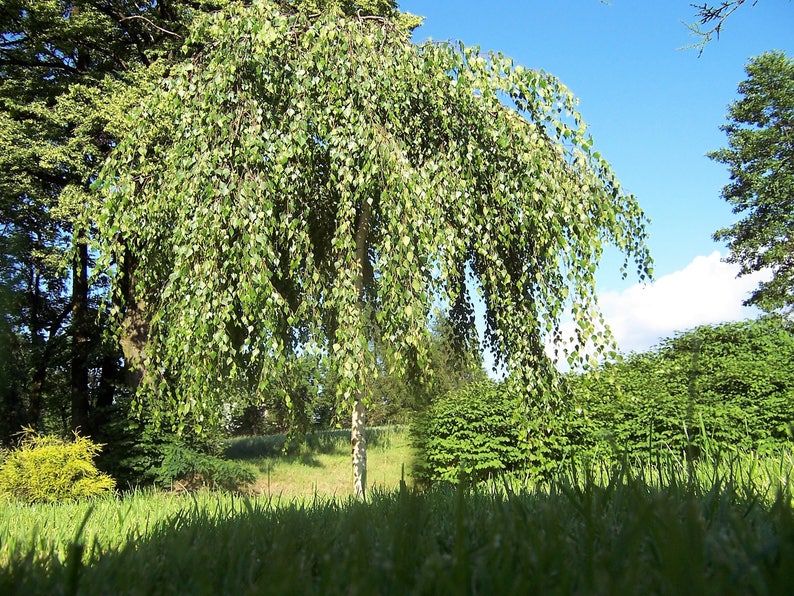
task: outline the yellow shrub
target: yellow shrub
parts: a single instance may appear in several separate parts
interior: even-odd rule
[[[101,446],[76,434],[73,441],[67,442],[54,436],[41,436],[28,429],[17,449],[7,453],[0,467],[0,493],[27,502],[56,502],[102,495],[114,489],[115,482],[109,475],[99,472],[92,460],[101,451]]]

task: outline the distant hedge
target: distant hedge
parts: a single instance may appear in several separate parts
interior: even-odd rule
[[[700,327],[663,341],[658,348],[645,353],[630,355],[622,362],[605,365],[596,373],[569,376],[574,415],[569,422],[571,447],[578,453],[608,453],[642,457],[666,451],[694,458],[709,453],[739,450],[772,453],[791,446],[794,415],[794,335],[791,321],[768,315],[757,320]]]

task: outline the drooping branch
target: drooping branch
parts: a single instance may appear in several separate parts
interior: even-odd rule
[[[611,243],[635,260],[641,273],[649,270],[643,215],[632,196],[623,195],[608,165],[591,147],[569,91],[555,79],[513,64],[503,57],[449,44],[414,45],[375,19],[314,17],[289,12],[274,18],[274,6],[263,3],[248,8],[237,5],[198,22],[190,41],[203,45],[190,61],[173,69],[171,81],[147,99],[143,115],[109,161],[102,179],[106,201],[100,225],[109,255],[125,246],[139,247],[141,297],[152,308],[150,367],[168,373],[144,400],[167,394],[183,407],[162,413],[176,425],[201,417],[203,425],[212,420],[228,385],[240,344],[233,331],[243,328],[246,363],[262,373],[258,392],[286,367],[291,352],[302,346],[320,346],[338,378],[338,398],[352,405],[373,374],[372,338],[383,338],[383,362],[407,378],[412,361],[424,362],[428,315],[438,303],[452,308],[461,338],[472,332],[473,319],[465,288],[468,270],[484,291],[491,346],[508,366],[525,377],[525,387],[554,385],[541,342],[573,303],[583,339],[598,333],[592,275],[603,242]],[[502,97],[515,98],[516,114],[501,105]],[[290,329],[303,329],[301,343],[292,342]],[[289,302],[290,287],[300,291],[301,301]]]

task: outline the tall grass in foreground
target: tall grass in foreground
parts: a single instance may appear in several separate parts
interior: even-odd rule
[[[175,593],[404,594],[408,593],[491,594],[538,593],[625,594],[788,594],[794,584],[794,522],[790,484],[791,458],[779,461],[733,460],[715,466],[670,462],[660,468],[573,467],[545,486],[522,486],[507,480],[472,489],[449,487],[420,492],[406,488],[371,494],[367,503],[319,497],[309,500],[250,499],[206,492],[194,496],[143,492],[83,504],[32,506],[0,504],[0,594],[164,594]]]

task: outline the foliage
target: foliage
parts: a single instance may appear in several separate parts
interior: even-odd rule
[[[704,594],[787,594],[794,579],[794,520],[792,516],[791,459],[780,459],[762,470],[762,461],[735,462],[731,468],[696,465],[697,473],[690,477],[686,468],[595,470],[576,469],[546,485],[518,487],[509,493],[497,486],[465,491],[441,486],[423,493],[405,489],[373,494],[367,504],[317,495],[300,503],[204,493],[187,496],[139,491],[122,500],[99,500],[87,516],[88,507],[76,504],[35,508],[0,503],[0,591],[5,594],[78,593],[82,594],[223,593],[347,594],[356,593],[401,594]]]
[[[214,433],[203,433],[200,440],[188,434],[178,437],[167,429],[157,428],[145,411],[134,416],[130,411],[131,396],[122,394],[112,407],[113,412],[106,412],[107,420],[95,433],[94,438],[106,444],[97,461],[97,467],[117,480],[118,485],[126,490],[159,483],[168,487],[178,481],[183,481],[186,486],[193,486],[186,476],[180,476],[179,467],[181,460],[195,460],[209,470],[213,470],[215,456],[221,455],[226,434],[220,429]],[[230,487],[234,482],[215,482],[215,476],[222,477],[225,471],[221,465],[216,475],[204,473],[205,480],[197,478],[196,482],[205,481],[206,485]],[[206,464],[202,462],[201,457],[207,457]],[[173,463],[165,462],[170,458]],[[182,450],[186,452],[182,458]]]
[[[220,488],[232,491],[239,491],[254,482],[256,476],[250,468],[240,463],[196,451],[175,443],[165,445],[163,460],[157,472],[157,482],[162,486],[194,490],[201,488]]]
[[[577,451],[603,456],[615,453],[631,456],[656,457],[668,450],[691,457],[735,451],[777,452],[791,446],[794,418],[794,376],[790,365],[794,360],[794,333],[788,321],[775,317],[764,317],[759,320],[700,327],[664,341],[658,349],[642,354],[633,354],[621,362],[606,364],[599,371],[570,377],[573,404],[580,412],[571,441]]]
[[[45,502],[58,502],[102,495],[114,490],[115,482],[111,477],[98,471],[92,461],[102,448],[85,437],[75,435],[74,440],[68,443],[56,437],[41,435],[29,430],[20,441],[18,448],[7,454],[0,465],[0,493],[28,503]]]
[[[123,130],[123,117],[149,81],[160,78],[179,46],[191,13],[201,10],[201,3],[166,0],[135,2],[127,0],[7,0],[0,12],[0,191],[0,300],[3,306],[1,335],[12,349],[0,395],[0,410],[10,414],[0,439],[5,442],[25,424],[49,430],[53,423],[90,433],[103,421],[92,415],[112,402],[114,386],[120,382],[119,347],[103,338],[104,319],[98,311],[108,283],[102,276],[91,276],[95,254],[88,252],[89,237],[93,234],[92,207],[97,195],[89,189],[103,160]]]
[[[487,376],[482,364],[479,342],[476,337],[470,337],[461,342],[448,318],[442,313],[434,317],[427,336],[427,366],[430,374],[425,374],[423,378],[417,371],[404,377],[395,371],[390,372],[382,358],[377,358],[377,354],[383,354],[386,350],[379,344],[375,345],[377,375],[371,382],[369,387],[370,397],[367,409],[367,421],[369,426],[379,426],[409,423],[417,414],[427,408],[436,397],[471,383],[486,380]],[[318,377],[322,392],[316,397],[315,418],[318,427],[339,425],[342,414],[336,406],[334,398],[337,379],[334,371],[327,368]]]
[[[729,106],[728,123],[721,128],[728,136],[728,147],[708,154],[711,158],[730,167],[731,182],[723,189],[722,196],[742,218],[734,224],[715,233],[714,239],[727,241],[730,251],[728,261],[741,264],[741,275],[770,269],[773,274],[770,281],[761,283],[745,303],[757,305],[766,311],[791,311],[794,307],[794,185],[794,143],[791,138],[794,127],[794,61],[781,52],[769,52],[750,60],[746,68],[748,78],[739,85],[740,98]]]
[[[227,391],[226,401],[230,410],[230,419],[226,426],[232,435],[262,435],[288,432],[295,439],[310,431],[331,427],[338,420],[333,393],[333,379],[316,354],[297,354],[288,369],[279,377],[279,391],[259,396],[251,395],[253,389],[241,387],[236,397]]]
[[[176,437],[164,429],[157,429],[148,419],[145,412],[138,416],[132,415],[129,410],[129,397],[124,397],[111,407],[114,411],[108,412],[107,421],[94,434],[94,438],[105,443],[105,447],[97,459],[97,467],[117,480],[119,488],[127,489],[147,486],[155,483],[159,469],[163,461],[167,447],[176,441]]]
[[[425,410],[435,398],[472,383],[485,381],[487,377],[483,364],[479,342],[476,337],[470,337],[461,342],[455,331],[450,320],[442,313],[434,318],[428,334],[427,365],[431,375],[426,376],[423,383],[416,382],[419,375],[409,375],[407,379],[385,370],[378,370],[378,376],[372,383],[370,402],[368,406],[367,417],[369,422],[374,425],[409,423],[417,414]]]
[[[412,426],[413,440],[418,455],[413,475],[421,482],[447,481],[456,482],[464,477],[479,480],[526,466],[527,460],[527,448],[524,427],[517,414],[518,404],[516,399],[510,397],[504,386],[489,382],[480,382],[452,391],[433,402],[426,412],[419,416]]]
[[[545,335],[558,333],[563,312],[571,310],[582,341],[598,332],[601,319],[595,304],[594,271],[605,244],[615,244],[643,278],[649,271],[643,216],[634,198],[623,193],[605,160],[594,151],[571,94],[554,76],[513,65],[507,57],[449,43],[411,44],[404,31],[383,18],[285,12],[269,1],[235,5],[197,22],[186,44],[196,57],[172,69],[167,82],[155,89],[133,115],[130,134],[120,143],[100,177],[106,200],[100,224],[103,254],[115,260],[114,284],[132,283],[150,324],[144,361],[147,373],[139,395],[161,411],[163,422],[178,431],[215,425],[229,384],[256,388],[256,394],[285,394],[278,380],[293,366],[295,353],[314,352],[335,372],[338,395],[350,402],[368,395],[379,361],[402,377],[427,369],[427,321],[432,308],[443,304],[459,337],[474,327],[468,279],[481,289],[486,307],[486,341],[499,357],[517,372],[525,387],[554,384],[556,376],[543,350]],[[127,250],[135,254],[135,273],[125,278]],[[371,348],[377,341],[385,348],[381,355]]]
[[[433,374],[422,383],[416,382],[416,377],[405,379],[387,369],[382,360],[376,363],[377,375],[370,383],[370,399],[367,410],[368,426],[406,424],[419,412],[425,409],[434,398],[466,384],[486,379],[477,338],[470,338],[462,345],[458,344],[449,320],[442,314],[433,319],[428,335],[428,365]],[[227,428],[235,435],[258,435],[290,432],[294,441],[299,439],[304,433],[337,427],[347,422],[335,399],[337,379],[335,373],[322,359],[312,355],[302,354],[296,356],[296,364],[282,378],[282,385],[289,396],[289,406],[279,395],[269,394],[256,399],[241,397],[237,400],[238,405]],[[374,346],[376,353],[383,353],[382,346]]]

